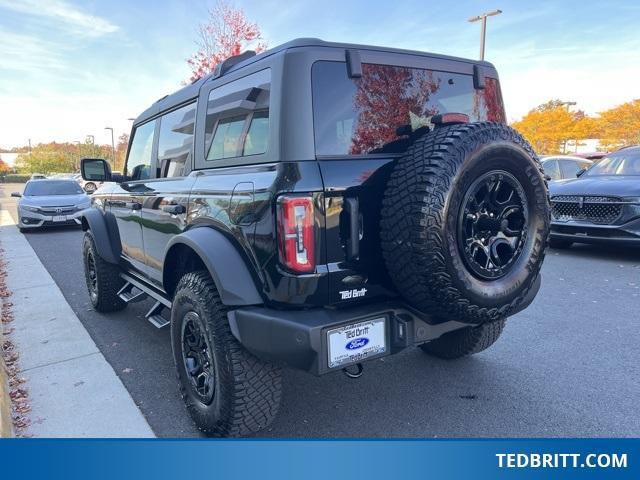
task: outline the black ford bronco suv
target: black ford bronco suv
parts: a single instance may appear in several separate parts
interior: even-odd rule
[[[156,327],[170,326],[174,358],[184,401],[197,426],[212,436],[248,435],[268,426],[278,411],[281,394],[281,369],[283,364],[319,375],[343,369],[350,377],[362,374],[362,364],[418,344],[426,353],[444,358],[457,358],[489,348],[501,334],[506,318],[527,307],[538,292],[550,221],[547,186],[537,157],[525,140],[507,125],[496,70],[488,63],[411,51],[298,39],[256,56],[251,51],[223,62],[214,73],[156,102],[134,121],[123,175],[112,174],[106,160],[82,159],[83,179],[107,183],[92,195],[92,207],[83,213],[85,275],[93,307],[100,313],[123,309],[130,302],[150,297],[156,301],[146,316]]]

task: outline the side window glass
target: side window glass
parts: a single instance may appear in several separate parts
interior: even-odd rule
[[[250,123],[244,143],[243,155],[254,155],[266,153],[267,149],[269,129],[269,117],[268,110],[257,112],[255,112],[251,119]]]
[[[266,69],[217,88],[211,91],[208,99],[205,132],[205,142],[206,161],[212,161],[222,159],[263,154],[268,151],[269,124],[270,70]]]
[[[222,119],[218,121],[209,152],[206,160],[213,160],[234,157],[238,156],[240,142],[246,119],[245,115],[244,116],[234,117]]]
[[[558,162],[555,160],[551,160],[549,161],[544,163],[544,170],[547,175],[553,180],[558,180],[562,178],[558,166]]]
[[[126,164],[125,173],[126,177],[130,180],[142,180],[150,178],[151,160],[155,126],[155,121],[152,121],[137,127],[134,133]]]
[[[575,177],[577,172],[580,168],[578,162],[567,160],[560,160],[559,162],[563,177],[564,178],[571,178]]]
[[[193,137],[195,121],[195,104],[191,104],[174,111],[167,113],[160,118],[160,127],[158,143],[158,176],[162,178],[167,177],[176,177],[183,176],[187,167],[191,164],[191,154],[193,147]]]

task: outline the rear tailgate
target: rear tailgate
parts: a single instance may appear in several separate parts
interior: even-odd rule
[[[325,188],[326,237],[325,235],[326,256],[329,273],[329,304],[337,304],[359,300],[368,300],[384,295],[391,295],[390,282],[385,269],[380,247],[380,213],[384,188],[393,162],[393,158],[375,158],[377,159],[331,160],[319,162]]]

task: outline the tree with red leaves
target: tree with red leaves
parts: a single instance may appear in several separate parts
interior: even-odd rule
[[[186,60],[192,72],[189,81],[193,82],[213,71],[215,67],[229,57],[237,55],[246,50],[253,50],[259,53],[265,50],[267,45],[263,40],[260,29],[257,24],[249,21],[242,10],[220,0],[213,9],[209,11],[209,17],[208,21],[199,25],[197,45],[199,50]]]

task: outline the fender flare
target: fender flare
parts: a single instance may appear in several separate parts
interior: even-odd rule
[[[178,244],[186,245],[194,251],[202,261],[213,279],[223,303],[230,306],[253,305],[263,304],[263,299],[259,293],[254,280],[245,261],[238,250],[228,238],[218,230],[208,227],[195,227],[172,238],[166,248],[163,260],[163,265],[167,265],[167,258],[171,253],[171,248]]]
[[[90,208],[83,211],[81,215],[82,227],[84,231],[91,230],[98,255],[107,262],[118,265],[121,254],[121,244],[116,221],[114,216],[108,212],[104,213],[96,208]]]

